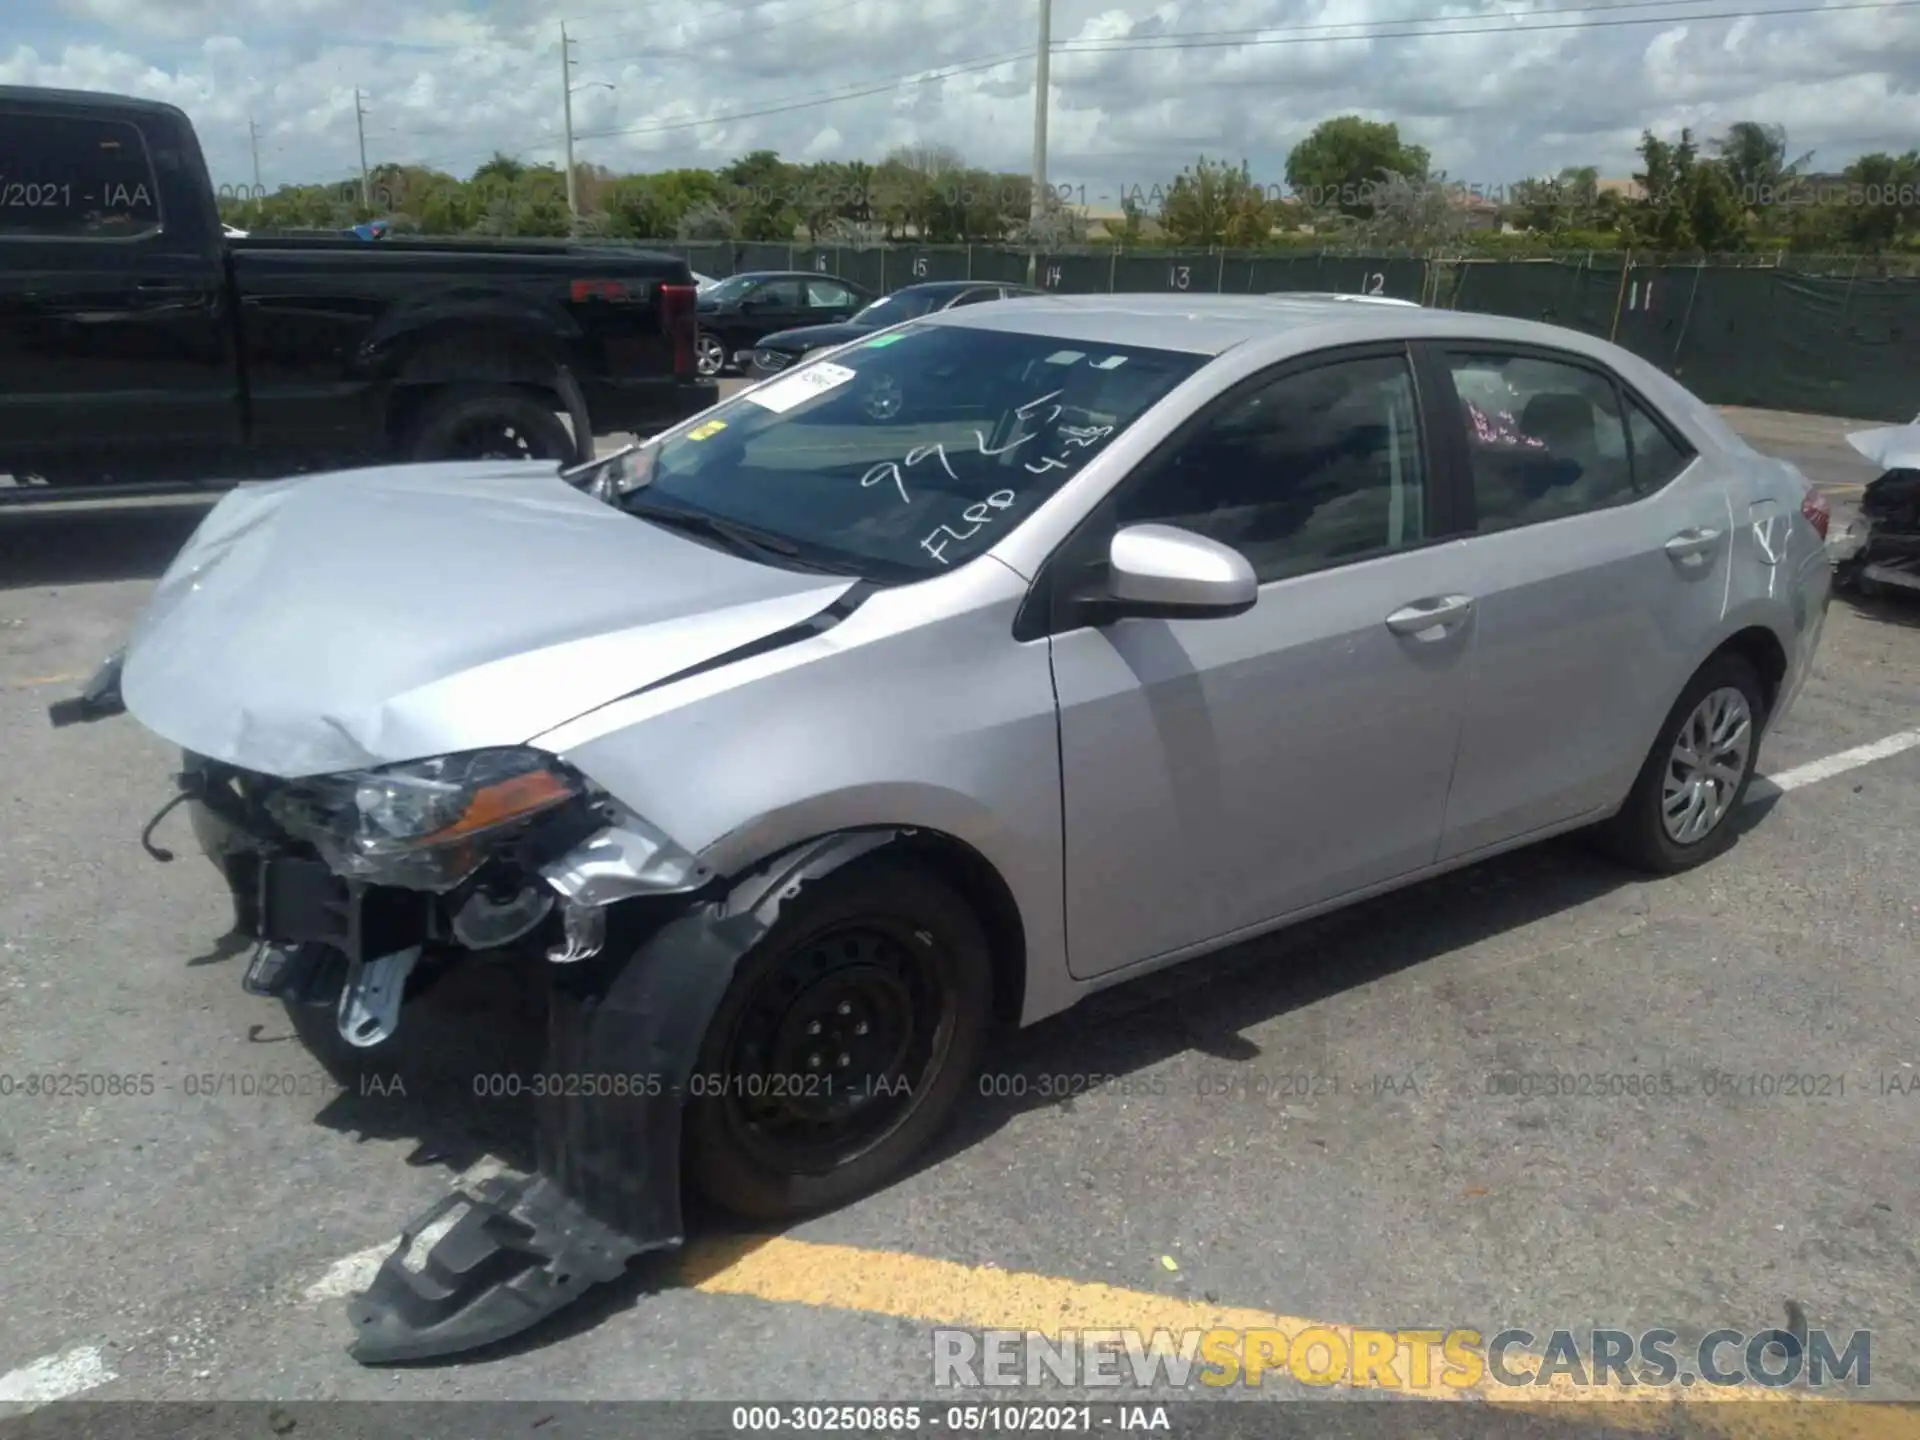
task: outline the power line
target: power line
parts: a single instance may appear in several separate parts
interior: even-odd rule
[[[1268,39],[1187,39],[1182,32],[1138,39],[1120,37],[1113,42],[1060,41],[1051,47],[1053,54],[1101,54],[1174,49],[1199,49],[1366,40],[1449,37],[1454,35],[1499,34],[1672,23],[1859,10],[1902,9],[1920,5],[1920,0],[1848,0],[1840,4],[1807,4],[1756,10],[1730,10],[1704,14],[1668,14],[1530,25],[1502,25],[1330,35],[1291,35]],[[1030,48],[911,74],[836,95],[792,100],[695,120],[655,123],[579,134],[576,138],[605,138],[658,134],[810,109],[879,94],[907,85],[925,84],[1003,65],[1033,55]],[[1657,0],[1663,4],[1698,5],[1713,0]],[[1612,7],[1596,5],[1549,13],[1571,13]],[[1644,0],[1624,0],[1619,9]]]
[[[1339,34],[1317,33],[1336,29],[1355,30],[1356,22],[1322,22],[1312,25],[1224,31],[1173,31],[1158,35],[1053,42],[1051,54],[1117,54],[1161,50],[1234,48],[1360,40],[1384,40],[1574,30],[1851,11],[1913,9],[1920,0],[1845,0],[1838,4],[1808,4],[1681,14],[1673,8],[1715,3],[1711,0],[1597,0],[1589,5],[1543,8],[1530,14],[1563,15],[1657,7],[1666,13],[1547,23],[1507,23],[1463,26],[1452,22],[1466,17],[1429,16],[1377,23],[1441,28],[1368,30]],[[1033,57],[1031,47],[917,70],[865,85],[792,97],[749,108],[686,120],[658,122],[575,133],[575,141],[663,134],[820,108],[992,69]],[[531,140],[531,148],[544,148],[562,137],[542,136]],[[448,158],[444,155],[414,162],[428,164]]]
[[[1760,10],[1731,10],[1700,14],[1672,14],[1532,25],[1518,24],[1367,33],[1351,35],[1316,35],[1245,39],[1187,39],[1179,32],[1123,44],[1094,40],[1066,42],[1055,48],[1064,53],[1094,54],[1165,50],[1230,48],[1355,40],[1449,37],[1455,35],[1510,34],[1654,24],[1668,24],[1730,19],[1763,18],[1776,15],[1823,14],[1843,11],[1903,9],[1920,5],[1920,0],[1855,0],[1851,3],[1784,6]],[[1688,4],[1711,3],[1711,0],[1647,0],[1647,3]],[[1628,8],[1628,3],[1616,7],[1592,6],[1581,9]]]

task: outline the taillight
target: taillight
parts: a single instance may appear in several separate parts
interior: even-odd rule
[[[1800,512],[1812,525],[1823,541],[1827,538],[1831,515],[1829,502],[1822,492],[1815,488],[1810,487],[1807,491]]]
[[[697,377],[696,348],[697,331],[696,316],[697,287],[693,285],[663,284],[659,291],[659,306],[663,332],[669,336],[673,347],[673,366],[676,379],[684,381]]]

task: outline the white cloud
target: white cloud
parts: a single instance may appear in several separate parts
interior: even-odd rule
[[[1832,169],[1866,149],[1906,148],[1920,72],[1920,12],[1901,9],[1700,21],[1700,0],[1666,9],[1582,0],[1171,0],[1120,7],[1111,0],[1055,0],[1050,178],[1094,196],[1165,181],[1201,153],[1247,162],[1264,184],[1282,181],[1287,151],[1319,120],[1345,112],[1392,119],[1457,180],[1495,184],[1581,162],[1626,175],[1641,128],[1709,136],[1744,118],[1785,124],[1791,145]],[[562,153],[559,24],[546,0],[3,0],[15,49],[0,53],[0,82],[121,91],[169,100],[192,114],[218,181],[250,181],[249,118],[257,124],[266,183],[339,179],[357,172],[354,89],[363,94],[370,159],[428,162],[465,174],[496,150],[552,161]],[[875,158],[894,144],[948,144],[976,163],[1023,173],[1030,163],[1033,0],[782,0],[722,5],[708,0],[564,0],[576,46],[576,154],[617,169],[715,164],[756,147],[798,158]],[[1089,42],[1199,32],[1227,41],[1215,48],[1077,49]],[[1443,27],[1455,33],[1398,38],[1330,38]],[[1000,56],[1003,64],[957,74],[955,65]]]

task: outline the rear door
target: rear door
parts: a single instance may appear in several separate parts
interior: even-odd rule
[[[839,281],[827,278],[809,279],[805,285],[808,318],[802,323],[817,324],[834,323],[848,319],[865,304],[851,289]]]
[[[1471,677],[1441,856],[1461,856],[1581,817],[1624,798],[1664,715],[1717,632],[1725,605],[1732,520],[1725,491],[1676,431],[1604,366],[1574,354],[1509,344],[1457,342],[1425,352],[1468,492],[1462,497],[1476,577]]]
[[[166,135],[149,136],[136,118],[33,107],[32,102],[0,102],[0,443],[11,456],[98,457],[137,447],[143,467],[162,457],[237,443],[241,437],[238,384],[220,236],[206,235],[199,215],[172,213],[164,201],[197,179],[193,168]]]

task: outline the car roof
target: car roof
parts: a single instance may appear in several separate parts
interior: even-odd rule
[[[989,279],[948,279],[944,280],[922,281],[899,287],[890,293],[897,294],[912,292],[941,293],[958,293],[975,289],[1002,289],[1027,294],[1042,294],[1047,292],[1012,285],[1007,282]]]
[[[760,270],[742,271],[725,278],[758,280],[795,278],[809,280],[829,280],[844,284],[854,289],[866,289],[861,284],[826,272],[791,269],[787,270]]]
[[[112,92],[78,90],[31,86],[0,86],[0,101],[27,106],[40,105],[61,108],[118,110],[128,113],[186,121],[185,112],[171,103]]]
[[[1114,343],[1214,357],[1248,341],[1274,339],[1284,331],[1312,332],[1310,348],[1374,340],[1461,337],[1543,345],[1584,353],[1615,363],[1622,352],[1596,338],[1556,326],[1482,313],[1431,309],[1415,305],[1354,304],[1352,296],[1293,292],[1271,295],[1113,294],[1048,294],[1010,297],[994,304],[941,311],[921,323],[1040,334],[1089,343]]]

